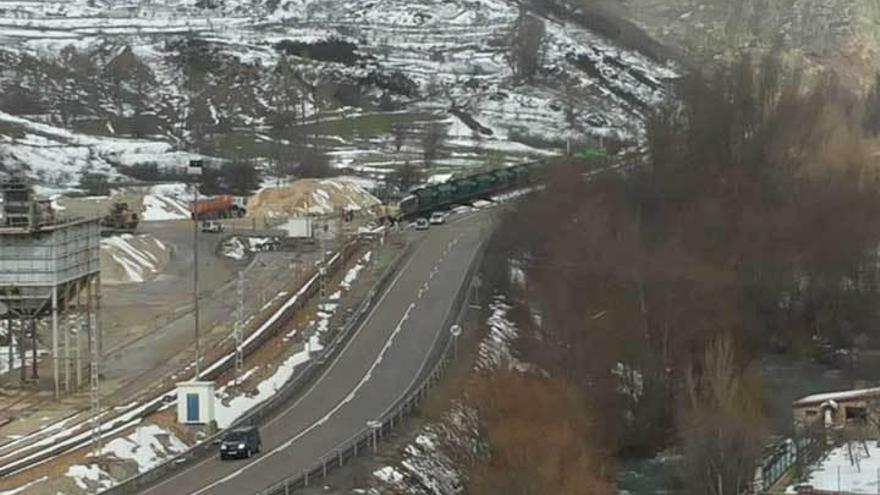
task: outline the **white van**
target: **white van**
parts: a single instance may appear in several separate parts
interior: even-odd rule
[[[225,231],[223,224],[219,222],[213,221],[203,221],[201,229],[203,233],[221,233]]]

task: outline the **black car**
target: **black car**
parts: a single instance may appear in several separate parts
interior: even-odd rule
[[[249,458],[253,455],[260,452],[261,446],[261,441],[258,429],[254,426],[245,426],[235,428],[227,432],[220,442],[220,459],[237,458]]]

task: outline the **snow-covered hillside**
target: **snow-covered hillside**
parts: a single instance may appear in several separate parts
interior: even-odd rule
[[[143,205],[144,209],[142,217],[144,221],[181,220],[190,218],[190,213],[189,206],[185,198],[188,193],[186,184],[176,183],[152,186],[147,193],[143,197]]]
[[[7,167],[29,167],[45,182],[70,182],[86,171],[117,171],[140,164],[159,165],[183,164],[190,155],[176,150],[192,149],[223,158],[272,156],[296,162],[295,139],[277,123],[287,114],[296,115],[296,131],[327,152],[333,165],[364,171],[422,159],[420,134],[430,125],[446,128],[437,163],[450,167],[482,164],[489,158],[506,161],[541,155],[561,149],[565,141],[599,137],[631,139],[641,136],[644,112],[665,96],[667,80],[676,77],[672,67],[618,48],[607,40],[564,19],[546,18],[538,72],[530,82],[516,81],[507,60],[510,33],[520,11],[513,0],[457,0],[440,3],[427,0],[175,0],[113,2],[113,7],[92,7],[90,0],[55,1],[0,2],[0,62],[11,68],[0,75],[4,98],[0,98],[0,153]],[[401,147],[393,134],[396,126],[407,128]]]

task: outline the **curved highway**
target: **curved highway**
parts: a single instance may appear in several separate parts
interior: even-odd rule
[[[433,226],[429,231],[418,234],[423,237],[363,323],[315,383],[293,402],[260,427],[263,444],[263,453],[245,461],[219,461],[216,455],[158,482],[141,493],[158,494],[248,494],[265,489],[291,475],[312,468],[324,454],[330,453],[366,426],[366,422],[381,417],[413,384],[428,360],[433,343],[448,330],[441,327],[451,311],[456,293],[463,284],[491,221],[488,215],[479,213],[454,220],[454,225]]]

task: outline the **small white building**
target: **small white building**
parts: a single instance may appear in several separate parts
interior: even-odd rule
[[[880,423],[880,387],[815,394],[799,399],[792,404],[793,414],[796,427],[805,428],[816,424],[820,424],[827,428],[845,428],[853,426],[862,427],[866,426],[876,429]]]
[[[207,424],[215,420],[214,409],[214,382],[210,381],[190,381],[177,383],[177,412],[178,422],[182,424]]]
[[[305,216],[301,217],[293,217],[286,222],[276,227],[276,229],[286,231],[287,233],[287,237],[294,238],[310,238],[314,237],[313,224],[313,219],[310,217]]]

